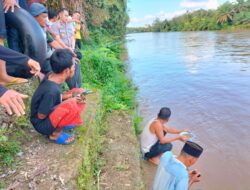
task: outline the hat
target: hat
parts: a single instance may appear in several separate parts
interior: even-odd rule
[[[30,6],[30,11],[29,11],[32,16],[34,17],[38,16],[43,13],[48,13],[48,12],[47,8],[43,5],[39,3],[32,3],[31,8]]]
[[[189,141],[187,141],[183,147],[182,151],[188,154],[189,155],[194,157],[197,158],[202,154],[203,150],[203,148],[197,144],[193,142]]]

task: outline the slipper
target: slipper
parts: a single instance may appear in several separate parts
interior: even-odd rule
[[[14,85],[23,84],[28,82],[28,80],[26,79],[20,78],[16,78],[12,80],[11,81],[6,83],[5,86],[8,87]]]
[[[71,125],[67,125],[69,126],[66,126],[62,129],[65,131],[70,130],[75,128],[75,126]]]
[[[51,139],[49,140],[57,144],[66,145],[67,145],[71,144],[75,142],[75,140],[74,140],[71,142],[67,142],[67,141],[71,136],[72,138],[72,136],[64,132],[62,132],[60,136],[55,140],[51,140]]]

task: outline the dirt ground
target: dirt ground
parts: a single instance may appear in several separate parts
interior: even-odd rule
[[[107,190],[139,190],[143,189],[143,186],[141,174],[140,159],[138,143],[135,135],[133,131],[133,125],[131,116],[125,112],[116,112],[108,117],[108,122],[109,126],[104,150],[103,155],[105,160],[105,164],[102,170],[100,178],[100,189]]]
[[[13,189],[18,190],[26,190],[30,189],[35,190],[77,190],[77,182],[78,172],[81,164],[84,147],[83,146],[83,142],[77,141],[75,144],[66,146],[54,144],[44,137],[40,135],[33,129],[28,129],[27,134],[30,140],[22,145],[22,152],[19,153],[14,168],[6,168],[0,167],[0,180],[1,184],[5,184],[5,189],[9,190]],[[96,109],[98,109],[99,95],[95,94],[93,95],[88,95],[87,106],[83,114],[84,120],[85,122],[84,127],[89,127],[94,119],[96,113]],[[76,131],[75,133],[76,137],[78,135]]]

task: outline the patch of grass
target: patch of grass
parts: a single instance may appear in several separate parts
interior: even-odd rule
[[[11,141],[8,136],[8,132],[5,130],[1,129],[0,132],[0,163],[4,165],[10,166],[13,162],[16,154],[20,151],[20,147],[17,141]]]
[[[106,132],[108,127],[105,123],[106,115],[114,110],[125,110],[133,112],[136,106],[135,99],[136,91],[133,87],[130,80],[126,76],[125,64],[120,60],[120,56],[123,51],[120,41],[109,41],[105,36],[105,40],[98,40],[100,43],[93,43],[89,42],[89,44],[85,45],[85,50],[83,51],[84,57],[82,64],[82,73],[84,86],[90,86],[99,90],[101,94],[101,110],[96,117],[95,121],[89,132],[87,139],[85,139],[84,153],[83,157],[84,157],[82,165],[80,169],[80,174],[78,180],[79,189],[94,190],[98,188],[99,175],[104,162],[102,158],[102,151]],[[117,170],[122,171],[127,168],[122,166],[117,166]],[[137,117],[135,123],[139,125],[139,121]]]
[[[106,126],[104,120],[104,112],[100,110],[99,110],[96,116],[95,121],[91,122],[91,127],[89,131],[85,131],[85,134],[82,135],[82,140],[84,141],[83,154],[83,162],[81,167],[79,171],[78,184],[78,188],[80,189],[93,190],[97,189],[97,187],[96,183],[98,180],[101,168],[103,165],[103,160],[98,156],[101,154],[102,146],[104,140],[104,136],[103,136],[105,129],[106,131]]]
[[[143,119],[141,116],[135,115],[134,114],[133,120],[133,124],[135,132],[135,133],[137,136],[141,134],[142,132],[141,123]]]

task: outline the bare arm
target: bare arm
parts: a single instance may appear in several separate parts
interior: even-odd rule
[[[64,94],[62,95],[62,99],[63,101],[73,97],[72,93],[68,94]]]
[[[42,120],[46,118],[46,115],[39,113],[37,115],[38,119],[41,119]]]
[[[69,47],[65,45],[65,43],[61,40],[60,36],[56,35],[53,35],[54,39],[59,43],[61,47],[65,48],[69,48]]]
[[[75,41],[74,34],[71,38],[72,44],[72,48],[74,51],[75,47]]]
[[[171,134],[178,134],[182,132],[187,132],[188,130],[187,129],[183,130],[181,130],[173,128],[166,126],[164,126],[164,131],[165,131]]]
[[[57,49],[64,48],[57,42],[59,41],[54,40],[54,41],[50,43],[50,46],[55,49]]]
[[[157,126],[159,125],[155,122],[154,122],[151,127],[153,127],[155,129],[155,133],[161,144],[165,144],[178,140],[182,140],[182,136],[178,136],[170,138],[165,137],[164,134],[164,130],[162,126]]]

